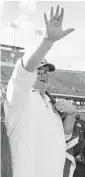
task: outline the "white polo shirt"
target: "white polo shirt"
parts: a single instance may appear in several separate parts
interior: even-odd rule
[[[11,147],[12,159],[13,177],[63,177],[63,171],[66,154],[66,146],[64,134],[63,127],[61,119],[59,115],[54,113],[53,111],[48,97],[46,95],[46,99],[45,103],[38,90],[33,90],[32,84],[33,86],[36,78],[35,74],[27,72],[22,66],[21,61],[19,59],[16,65],[12,76],[9,82],[7,92],[7,100],[5,103],[5,109],[6,119],[7,131]]]

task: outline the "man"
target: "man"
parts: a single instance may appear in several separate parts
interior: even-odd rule
[[[46,14],[44,15],[46,26],[47,33],[39,47],[31,57],[25,59],[26,56],[21,60],[18,61],[16,65],[12,76],[9,82],[7,90],[7,100],[5,104],[6,119],[9,125],[7,128],[7,133],[9,138],[11,149],[12,157],[12,161],[13,177],[54,177],[59,176],[57,177],[62,177],[66,154],[66,146],[65,141],[64,132],[71,137],[72,130],[73,126],[66,126],[69,120],[74,124],[74,118],[75,110],[72,105],[67,104],[66,100],[61,100],[60,104],[55,104],[56,113],[53,112],[52,106],[48,97],[45,93],[47,89],[47,85],[51,72],[55,70],[55,68],[52,64],[42,63],[43,59],[48,51],[50,50],[54,43],[54,42],[59,40],[70,33],[75,29],[68,29],[64,31],[62,29],[62,25],[64,10],[62,7],[61,11],[59,16],[59,7],[58,5],[54,16],[53,13],[53,6],[51,9],[50,16],[50,20],[48,21]],[[66,119],[64,123],[64,131],[62,121],[58,113],[58,111],[67,113]],[[36,70],[38,72],[35,74]]]

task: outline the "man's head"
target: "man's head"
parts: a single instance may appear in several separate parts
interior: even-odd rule
[[[39,79],[41,82],[48,83],[48,81],[52,72],[55,71],[55,66],[54,65],[49,63],[44,59],[41,63],[37,70],[37,75],[38,75],[40,79]]]
[[[38,66],[38,70],[42,69],[42,67],[45,67],[43,68],[48,67],[49,71],[51,72],[55,71],[55,66],[53,64],[49,63],[44,59],[41,63],[39,67]]]
[[[37,78],[36,82],[39,88],[45,91],[47,88],[49,79],[52,72],[55,71],[55,66],[52,64],[46,62],[48,61],[44,60],[43,60],[37,70]]]

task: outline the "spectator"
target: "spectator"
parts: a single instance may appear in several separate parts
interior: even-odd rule
[[[76,122],[75,126],[77,126],[79,131],[78,130],[79,136],[79,140],[77,145],[76,143],[76,147],[75,145],[73,149],[74,151],[74,155],[76,162],[76,168],[74,173],[74,177],[81,177],[79,176],[84,177],[85,175],[85,121],[80,118],[80,115],[77,115],[76,118]]]

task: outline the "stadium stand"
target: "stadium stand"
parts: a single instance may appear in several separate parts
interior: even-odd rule
[[[85,72],[81,71],[77,71],[61,70],[57,70],[52,74],[51,79],[50,81],[52,86],[53,86],[55,87],[51,90],[49,91],[56,93],[56,92],[60,94],[66,94],[70,96],[72,95],[76,96],[80,96],[80,97],[85,99],[85,88],[84,90],[85,86]]]
[[[6,87],[9,79],[10,79],[14,66],[14,65],[18,59],[22,57],[24,54],[24,48],[20,47],[14,46],[9,45],[1,44],[0,48],[1,46],[1,82],[0,93],[1,101],[3,102],[5,97],[6,91]]]
[[[1,44],[1,61],[3,62],[12,63],[16,62],[18,58],[22,57],[24,54],[24,48],[20,47],[7,45]]]

